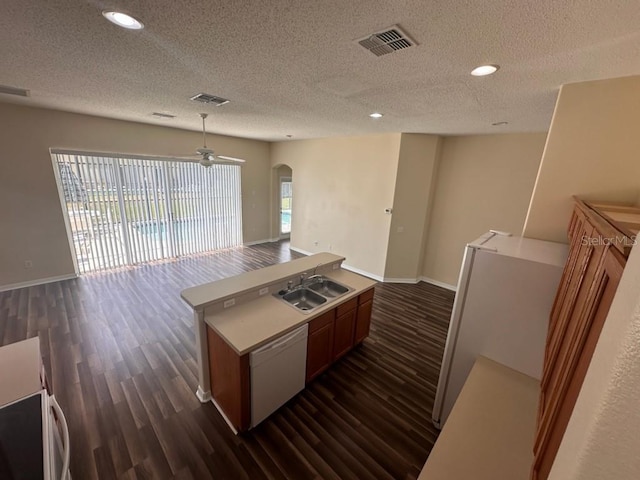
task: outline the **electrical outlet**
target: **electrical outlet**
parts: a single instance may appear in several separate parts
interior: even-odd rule
[[[269,288],[267,287],[265,287],[259,290],[259,294],[260,296],[265,295],[269,293]]]
[[[402,233],[404,232],[404,228],[403,226],[399,226],[398,228],[397,226],[397,231],[398,233]]]
[[[328,244],[328,250],[331,251],[332,251],[332,245],[330,244]]]
[[[233,306],[235,305],[235,300],[233,297],[232,299],[226,300],[223,305],[225,309]]]
[[[29,269],[33,267],[33,262],[30,260],[25,260],[24,264],[24,268],[27,269]]]

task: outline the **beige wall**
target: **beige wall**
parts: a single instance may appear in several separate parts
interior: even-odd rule
[[[440,149],[441,137],[432,135],[403,133],[401,139],[389,238],[384,278],[402,281],[416,281],[421,275],[427,223],[436,178],[437,162]]]
[[[640,470],[640,416],[638,412],[638,400],[640,396],[640,298],[640,249],[634,247],[629,258],[598,342],[573,412],[549,476],[549,480],[597,480],[602,479],[637,480]]]
[[[640,188],[640,135],[638,129],[640,122],[640,76],[564,85],[559,95],[524,231],[524,236],[566,242],[566,228],[572,208],[572,195],[587,199],[632,203],[637,201]]]
[[[0,206],[0,286],[4,286],[73,274],[73,265],[49,152],[50,147],[93,151],[161,155],[187,153],[202,145],[202,136],[196,132],[41,109],[36,109],[0,103]],[[248,160],[242,171],[244,241],[249,241],[270,238],[270,168],[268,143],[231,137],[215,136],[209,142],[221,152]],[[25,260],[33,261],[33,269],[24,269]]]
[[[381,134],[375,135],[278,142],[271,144],[271,165],[287,164],[293,171],[293,203],[291,243],[292,247],[308,252],[328,251],[345,256],[347,265],[381,278],[384,272],[391,216],[384,213],[384,209],[392,207],[401,134]]]
[[[546,137],[545,133],[513,134],[445,137],[440,160],[432,212],[427,234],[427,243],[423,267],[423,276],[450,285],[456,284],[465,245],[490,229],[505,230],[519,235],[522,230],[529,202],[534,184]]]

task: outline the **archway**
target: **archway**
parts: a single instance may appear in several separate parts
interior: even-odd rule
[[[272,211],[272,223],[271,227],[272,235],[272,240],[285,239],[290,238],[292,229],[293,213],[293,173],[290,166],[283,164],[279,164],[272,167],[272,202],[273,206]]]

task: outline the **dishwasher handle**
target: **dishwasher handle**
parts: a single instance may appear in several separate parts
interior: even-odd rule
[[[250,355],[250,365],[256,365],[260,363],[264,357],[268,357],[275,354],[274,352],[277,350],[283,349],[298,342],[306,339],[308,335],[308,325],[306,324],[301,327],[285,335],[278,338],[254,351]]]
[[[289,335],[286,337],[267,345],[268,349],[271,350],[277,349],[291,342],[294,338],[294,337],[299,336],[297,332],[296,331],[295,335]]]

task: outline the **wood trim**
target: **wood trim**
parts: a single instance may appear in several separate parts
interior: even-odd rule
[[[582,210],[589,219],[593,222],[602,238],[609,239],[611,245],[617,249],[626,259],[629,255],[633,244],[633,233],[629,231],[629,228],[614,220],[601,210],[610,208],[602,204],[593,205],[576,198],[576,207]]]
[[[239,356],[213,329],[207,326],[207,337],[209,349],[209,359],[211,390],[212,396],[230,421],[238,431],[245,431],[249,429],[250,423],[250,377],[249,354]]]

